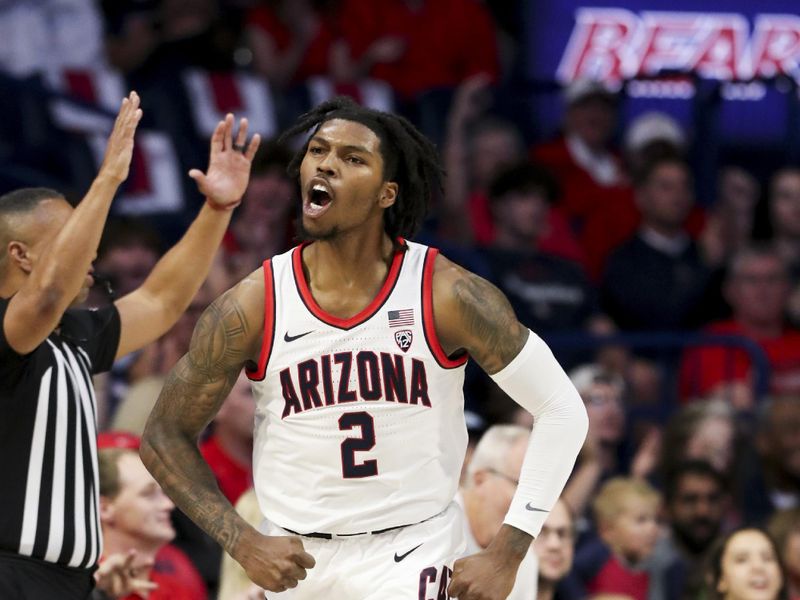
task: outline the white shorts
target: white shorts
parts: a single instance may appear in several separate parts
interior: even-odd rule
[[[266,592],[266,598],[274,600],[436,600],[448,598],[446,591],[451,579],[453,563],[464,554],[466,547],[462,509],[452,502],[443,512],[424,522],[379,534],[327,539],[300,536],[306,551],[316,559],[316,567],[307,571],[307,578],[299,582],[297,587],[280,593]],[[293,535],[280,527],[270,524],[266,526],[268,535]]]

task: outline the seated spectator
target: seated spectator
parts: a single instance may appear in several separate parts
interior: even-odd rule
[[[712,265],[720,267],[728,263],[735,254],[752,243],[755,224],[755,212],[761,193],[761,188],[755,177],[743,168],[728,166],[719,171],[717,183],[717,196],[708,212],[706,222],[698,241],[703,249],[706,261]]]
[[[775,510],[800,508],[800,434],[800,399],[796,396],[778,396],[763,401],[759,408],[758,428],[745,465],[745,473],[742,478],[738,501],[743,510],[745,523],[764,524]]]
[[[197,321],[214,297],[207,281],[170,331],[154,343],[146,347],[136,355],[136,360],[127,367],[127,375],[132,384],[126,390],[114,413],[110,415],[112,429],[132,432],[137,435],[141,435],[152,408],[155,404],[167,373],[188,350],[190,340]]]
[[[572,513],[566,503],[561,498],[554,506],[547,518],[539,534],[534,541],[533,546],[538,558],[538,578],[536,600],[555,600],[558,596],[558,584],[571,570],[574,553],[575,531]]]
[[[138,288],[144,281],[163,252],[163,242],[157,230],[141,220],[125,218],[118,218],[109,221],[104,232],[98,251],[98,256],[94,264],[96,278],[109,284],[114,298],[119,298]],[[89,303],[95,305],[102,305],[109,301],[104,289],[93,288]]]
[[[659,532],[657,518],[661,498],[657,491],[641,479],[614,478],[604,484],[593,503],[600,540],[585,545],[577,552],[574,570],[583,583],[589,595],[604,594],[625,594],[634,600],[647,600],[651,577],[646,567],[655,547]]]
[[[769,213],[774,245],[789,266],[793,281],[797,283],[800,278],[800,168],[794,167],[788,167],[779,170],[771,177],[769,193]]]
[[[800,393],[800,332],[788,326],[784,315],[789,292],[789,280],[786,265],[780,255],[773,248],[752,246],[741,251],[732,259],[723,290],[732,311],[731,319],[714,323],[704,329],[706,333],[744,336],[759,344],[766,354],[771,369],[770,390],[774,394]],[[684,358],[680,378],[682,399],[722,392],[733,383],[754,384],[751,359],[745,349],[705,346],[688,350]],[[745,397],[738,408],[751,409],[754,399]]]
[[[579,265],[539,249],[540,242],[547,234],[549,206],[556,194],[555,182],[547,171],[536,165],[523,164],[501,171],[489,187],[490,204],[495,224],[494,241],[483,250],[492,273],[492,278],[508,297],[520,321],[539,333],[568,330],[578,330],[591,326],[595,320],[601,320],[594,291]]]
[[[668,533],[659,540],[653,555],[653,575],[650,600],[677,600],[697,597],[703,587],[703,567],[710,549],[723,529],[724,521],[730,507],[730,499],[725,480],[709,463],[696,460],[687,460],[676,465],[664,483],[665,511]]]
[[[251,178],[242,203],[224,239],[221,259],[229,282],[237,282],[260,266],[264,260],[289,249],[293,236],[292,220],[298,202],[296,184],[288,175],[287,168],[294,154],[289,148],[275,141],[270,141],[260,146],[252,163]]]
[[[143,465],[136,451],[128,449],[99,449],[100,515],[105,555],[124,553],[135,550],[140,560],[154,563],[148,574],[149,580],[158,586],[146,596],[148,600],[203,600],[208,596],[199,574],[184,555],[174,548],[166,548],[176,535],[169,518],[174,506]],[[125,600],[134,600],[139,595],[132,595]]]
[[[634,235],[641,222],[641,215],[629,183],[627,182],[614,196],[614,204],[606,206],[599,205],[586,216],[583,222],[580,238],[586,258],[587,271],[594,280],[599,280],[603,273],[608,258],[614,249]],[[624,133],[624,158],[628,176],[638,174],[652,161],[665,155],[685,157],[686,145],[686,136],[676,121],[667,114],[653,111],[637,116],[628,125]],[[690,216],[690,228],[693,220]]]
[[[655,159],[642,169],[636,182],[636,201],[642,215],[641,227],[636,235],[614,251],[607,264],[601,291],[603,308],[622,330],[670,330],[691,328],[698,325],[714,307],[705,306],[704,300],[709,293],[710,271],[686,228],[686,223],[694,202],[691,187],[691,174],[688,166],[678,155],[668,155]]]
[[[235,32],[230,30],[230,23],[221,18],[219,0],[161,0],[158,7],[159,43],[137,74],[137,76],[158,73],[166,77],[174,77],[175,73],[187,66],[195,66],[214,71],[225,71],[234,68],[234,52],[237,39]]]
[[[142,220],[130,219],[118,219],[109,221],[104,232],[98,252],[98,257],[94,264],[96,285],[91,289],[87,304],[91,306],[104,306],[140,287],[159,259],[162,253],[162,241],[157,231]],[[105,427],[113,417],[118,405],[138,375],[133,367],[141,353],[137,352],[126,356],[116,361],[109,374],[101,376],[104,381],[104,392],[98,396],[98,418],[101,428]]]
[[[490,78],[482,73],[465,80],[456,90],[447,117],[446,134],[443,147],[443,156],[448,177],[445,182],[444,196],[438,210],[439,221],[438,232],[444,238],[463,244],[476,243],[486,245],[494,238],[494,229],[487,194],[490,181],[503,169],[521,162],[525,158],[521,133],[513,123],[485,113],[490,103]]]
[[[769,519],[767,530],[776,544],[781,561],[784,565],[789,598],[795,599],[800,597],[800,508],[778,511]]]
[[[497,50],[494,29],[490,16],[480,2],[472,0],[388,0],[381,2],[370,0],[345,0],[340,10],[338,26],[342,37],[335,42],[333,52],[333,74],[338,80],[353,82],[366,76],[387,81],[403,99],[411,99],[428,90],[439,88],[453,88],[468,77],[484,72],[494,79],[498,77]]]
[[[555,140],[536,146],[531,153],[532,159],[543,165],[553,173],[562,192],[557,205],[568,220],[573,230],[584,244],[584,254],[590,266],[590,275],[595,278],[599,276],[603,260],[613,246],[627,238],[635,229],[639,219],[629,182],[621,161],[610,146],[618,114],[618,97],[606,86],[598,82],[582,79],[569,84],[564,93],[565,111],[562,132]],[[597,220],[604,222],[609,220],[603,215],[614,215],[612,229],[607,225],[592,225]],[[605,247],[600,258],[593,256],[601,247]],[[612,241],[605,242],[605,235],[611,235]],[[623,234],[615,233],[619,228]]]
[[[622,445],[625,434],[626,417],[623,402],[625,384],[621,377],[597,365],[585,365],[570,372],[570,378],[584,401],[589,419],[589,430],[574,470],[561,496],[572,508],[580,535],[591,529],[591,517],[588,513],[589,506],[603,482],[613,477],[629,474],[627,465],[621,464]],[[640,446],[630,466],[630,476],[643,479],[651,473],[653,464],[657,461],[660,438],[651,434]]]
[[[246,21],[247,40],[253,56],[253,66],[258,73],[265,77],[276,90],[301,82],[314,75],[327,75],[329,68],[331,47],[334,40],[334,33],[330,19],[330,2],[315,2],[311,0],[274,0],[259,2],[248,11]]]
[[[157,12],[159,0],[102,0],[100,3],[105,20],[105,49],[108,60],[112,66],[127,74],[134,72],[144,64],[155,49],[159,40],[157,28]]]
[[[447,174],[443,198],[438,208],[438,236],[457,244],[491,245],[495,238],[495,225],[488,195],[490,184],[502,171],[523,164],[525,156],[521,133],[513,123],[484,112],[490,103],[489,77],[483,74],[468,79],[457,88],[448,116],[443,153]],[[547,212],[546,223],[542,225],[543,234],[538,240],[531,240],[531,245],[564,258],[580,262],[584,261],[584,255],[563,213],[557,208],[551,205]],[[558,195],[557,184],[550,189],[553,205]]]
[[[774,542],[762,529],[746,528],[732,532],[717,544],[712,552],[706,577],[706,589],[701,596],[710,600],[788,600],[785,574]]]
[[[255,402],[249,381],[243,372],[237,380],[214,419],[211,434],[200,446],[201,453],[210,467],[219,484],[220,490],[233,505],[245,491],[252,486],[252,471],[253,437],[255,410]]]
[[[639,115],[630,121],[624,132],[624,155],[627,171],[631,173],[638,173],[651,160],[655,157],[668,154],[685,156],[688,143],[686,133],[680,125],[673,117],[666,113],[658,111],[651,111]]]
[[[735,481],[737,431],[734,412],[728,402],[718,399],[699,402],[683,407],[671,417],[664,431],[661,457],[657,475],[663,480],[668,480],[677,469],[680,464],[687,460],[700,460],[708,463],[732,483]]]
[[[782,168],[774,174],[770,183],[769,200],[769,213],[772,232],[772,237],[775,247],[784,259],[789,267],[792,288],[788,308],[789,316],[792,322],[796,327],[800,327],[800,168],[795,167]]]
[[[465,516],[465,535],[467,542],[466,555],[474,554],[487,547],[501,528],[516,488],[530,433],[528,429],[513,425],[495,425],[487,430],[473,453],[468,469],[466,483],[456,496],[456,501],[462,506]],[[536,597],[537,565],[536,556],[532,545],[519,567],[515,584],[508,600],[526,600]]]

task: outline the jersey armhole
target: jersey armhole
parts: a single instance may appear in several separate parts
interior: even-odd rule
[[[245,373],[248,378],[254,381],[262,381],[265,377],[274,338],[275,306],[275,295],[274,276],[271,261],[272,260],[268,259],[263,262],[264,282],[264,322],[262,344],[257,367],[255,370],[246,369]]]
[[[422,289],[422,311],[423,329],[427,345],[437,362],[442,368],[451,369],[459,367],[465,364],[469,357],[465,351],[453,358],[449,357],[443,349],[436,333],[433,306],[433,279],[435,259],[439,252],[434,248],[428,248],[424,259]]]

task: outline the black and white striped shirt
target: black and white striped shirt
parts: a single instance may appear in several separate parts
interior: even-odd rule
[[[96,402],[90,375],[110,369],[119,343],[120,327],[119,313],[113,306],[99,310],[68,310],[64,315],[59,328],[32,353],[21,356],[11,349],[0,326],[0,487],[0,552],[9,552],[71,567],[90,568],[96,563],[102,551],[99,515],[99,495],[96,438],[97,433]],[[0,324],[4,319],[9,300],[0,298]]]

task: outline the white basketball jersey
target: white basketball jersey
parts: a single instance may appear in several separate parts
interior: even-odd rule
[[[382,288],[369,306],[348,320],[326,314],[313,299],[302,268],[302,245],[265,262],[265,331],[258,369],[249,373],[257,402],[254,455],[254,482],[261,509],[268,520],[284,528],[301,533],[319,532],[341,534],[360,533],[416,523],[438,514],[448,506],[456,492],[467,442],[463,405],[463,384],[466,355],[454,360],[447,357],[436,337],[432,311],[432,277],[436,250],[406,241],[407,251],[396,253]]]

